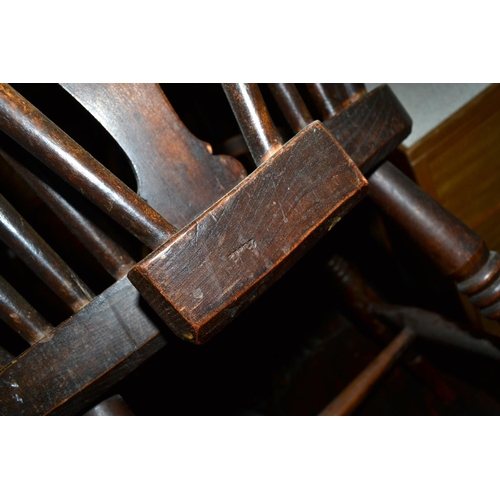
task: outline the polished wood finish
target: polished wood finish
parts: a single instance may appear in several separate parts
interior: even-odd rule
[[[189,223],[244,178],[246,173],[242,165],[232,157],[221,155],[214,156],[210,145],[194,137],[181,121],[160,88],[158,84],[85,84],[66,83],[60,84],[93,115],[115,139],[130,159],[138,184],[138,193],[159,213],[175,226],[180,228]]]
[[[276,129],[265,104],[257,84],[222,84],[232,109],[248,146],[248,148],[257,166],[261,164],[267,160],[281,148],[283,142],[281,137]]]
[[[363,197],[366,191],[366,182],[355,166],[321,124],[314,122],[291,140],[209,210],[163,246],[137,265],[129,274],[130,279],[155,310],[174,331],[186,339],[198,343],[204,342],[230,321],[276,280],[327,231]]]
[[[106,213],[150,248],[155,248],[165,241],[175,232],[175,228],[135,193],[18,93],[7,84],[0,84],[0,129],[21,145]]]
[[[108,398],[97,405],[87,412],[86,412],[84,416],[134,416],[134,414],[123,398],[119,395],[115,395]]]
[[[0,194],[0,239],[43,281],[75,312],[81,309],[93,298],[94,294],[74,272],[34,230],[21,216],[4,197]]]
[[[322,411],[321,416],[346,416],[352,414],[355,409],[362,403],[369,394],[373,387],[394,364],[401,355],[411,344],[417,335],[409,328],[405,327],[391,342],[331,403]]]
[[[294,84],[286,83],[273,83],[268,85],[274,98],[277,102],[292,130],[295,134],[304,128],[313,121],[313,119],[306,105]]]
[[[98,226],[80,210],[55,190],[47,181],[40,178],[18,162],[8,154],[0,150],[0,156],[23,178],[77,239],[79,239],[89,251],[112,277],[119,279],[124,276],[135,263],[131,256],[103,230]]]
[[[34,344],[48,334],[54,328],[0,275],[0,318],[30,344]]]
[[[433,261],[444,275],[448,275],[456,281],[461,292],[470,296],[472,303],[481,308],[482,314],[491,319],[500,319],[500,257],[494,252],[490,252],[481,237],[475,233],[428,195],[389,162],[385,162],[370,177],[370,196],[387,214],[405,229],[413,240]]]

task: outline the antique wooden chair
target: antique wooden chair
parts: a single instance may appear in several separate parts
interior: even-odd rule
[[[140,197],[130,189],[8,85],[1,86],[0,128],[149,248],[158,248],[138,265],[103,231],[47,184],[5,153],[4,158],[47,202],[117,282],[96,297],[5,200],[3,212],[2,239],[71,308],[73,315],[54,329],[10,286],[4,283],[3,318],[33,345],[5,367],[0,376],[2,414],[64,414],[79,413],[113,384],[165,344],[168,330],[142,301],[131,280],[177,336],[197,343],[206,341],[268,287],[365,194],[367,184],[359,171],[323,126],[316,122],[282,147],[256,87],[226,87],[233,96],[246,92],[252,104],[260,107],[257,123],[248,124],[249,133],[271,138],[270,148],[259,150],[258,169],[247,178],[241,164],[229,157],[213,157],[209,146],[194,138],[183,126],[156,85],[68,85],[64,86],[100,119],[129,155],[137,176]],[[253,109],[247,104],[240,108],[244,115]],[[289,210],[300,199],[300,209]],[[255,211],[256,202],[265,210]]]
[[[6,282],[2,282],[2,317],[33,345],[9,364],[8,353],[4,353],[6,367],[0,374],[0,411],[5,414],[69,414],[81,412],[113,385],[167,343],[170,331],[195,344],[207,341],[283,274],[297,259],[359,201],[366,192],[366,183],[354,163],[370,178],[370,196],[416,234],[416,242],[433,257],[444,272],[453,276],[490,317],[496,318],[498,257],[489,253],[481,240],[408,181],[388,163],[378,165],[410,132],[411,120],[387,86],[368,94],[357,84],[341,86],[310,85],[311,93],[323,113],[324,125],[313,121],[293,85],[272,85],[272,89],[297,136],[283,145],[255,85],[225,85],[226,92],[258,169],[249,176],[234,158],[211,155],[211,147],[193,137],[182,124],[158,87],[151,85],[67,85],[63,86],[102,123],[128,155],[137,178],[139,197],[10,87],[1,87],[0,128],[152,250],[139,264],[102,228],[21,163],[4,153],[3,158],[29,183],[117,282],[96,296],[36,234],[6,200],[2,200],[2,238],[70,307],[74,315],[54,329]]]

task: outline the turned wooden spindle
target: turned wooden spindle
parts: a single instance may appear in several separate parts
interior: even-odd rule
[[[386,214],[397,222],[409,235],[412,239],[431,259],[438,267],[442,273],[451,277],[457,283],[459,291],[468,295],[472,303],[480,308],[482,314],[491,319],[500,320],[500,257],[497,252],[490,251],[481,237],[443,207],[389,162],[384,162],[370,177],[370,196]]]
[[[362,88],[356,93],[352,93],[352,87],[348,84],[344,91],[340,92],[338,87],[320,85],[316,87],[324,90],[313,94],[322,105],[324,119],[329,116],[328,108],[337,106],[343,96],[352,95],[351,101],[344,101],[345,110],[325,121],[325,125],[340,142],[356,163],[369,176],[371,197],[386,213],[403,227],[419,247],[428,255],[444,274],[448,275],[456,281],[460,292],[469,295],[471,302],[481,309],[482,314],[491,319],[500,319],[500,258],[496,252],[490,252],[482,239],[473,231],[434,200],[389,162],[385,162],[372,173],[371,169],[375,163],[373,158],[382,159],[373,146],[385,143],[383,151],[389,153],[409,132],[409,127],[405,126],[406,119],[404,110],[399,108],[389,92],[383,89],[365,95]],[[374,128],[371,134],[366,132],[354,142],[344,133],[350,130],[349,126],[343,126],[343,115],[355,122],[352,117],[358,116],[360,122],[371,116],[367,113],[356,115],[356,108],[363,110],[373,95],[383,96],[388,105],[386,110],[391,119],[390,125],[394,129],[400,115],[397,133],[385,137],[378,134],[378,126]],[[364,142],[372,147],[358,146]],[[293,110],[300,109],[300,105],[294,105]],[[276,91],[287,91],[278,87]],[[284,98],[280,104],[286,105]]]
[[[2,150],[0,150],[0,154],[11,168],[17,172],[65,225],[69,230],[89,251],[110,275],[117,279],[123,277],[135,263],[131,256],[103,230],[94,223],[79,209],[51,187],[48,181],[39,177]]]
[[[0,275],[0,318],[30,344],[34,344],[50,333],[53,328],[7,281]]]
[[[74,272],[33,229],[2,195],[0,195],[0,239],[43,281],[75,312],[82,308],[94,297],[93,293]]]

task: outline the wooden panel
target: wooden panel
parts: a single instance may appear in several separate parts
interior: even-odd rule
[[[430,133],[405,151],[415,173],[416,179],[423,188],[449,210],[481,235],[492,250],[500,250],[500,140],[500,85],[495,83]]]

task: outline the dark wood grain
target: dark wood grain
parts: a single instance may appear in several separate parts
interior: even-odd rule
[[[197,343],[206,341],[275,281],[328,230],[365,195],[366,182],[349,158],[319,122],[314,122],[295,137],[204,214],[130,271],[129,277],[145,298],[176,334]]]
[[[77,311],[87,304],[94,294],[74,272],[20,215],[4,197],[0,194],[0,239],[43,281],[70,307],[72,311]]]
[[[232,109],[242,132],[251,154],[257,166],[264,162],[280,149],[283,142],[281,137],[276,129],[262,97],[261,93],[257,84],[223,84],[223,87]]]
[[[0,150],[0,155],[32,188],[40,198],[44,201],[66,226],[82,243],[111,276],[118,279],[124,276],[135,263],[131,256],[115,241],[80,210],[55,190],[47,181],[40,178],[18,162],[4,151]]]
[[[155,352],[167,343],[157,321],[148,306],[143,304],[138,292],[126,278],[122,278],[68,320],[53,330],[51,334],[35,344],[16,359],[16,363],[10,365],[0,373],[0,414],[7,415],[76,414],[134,369]]]
[[[214,156],[210,145],[194,137],[181,121],[157,84],[87,84],[63,83],[63,87],[85,107],[112,135],[130,159],[138,182],[138,193],[158,212],[176,227],[183,227],[216,201],[245,177],[245,169],[237,160],[228,156]]]
[[[325,121],[324,125],[339,143],[361,171],[366,174],[392,151],[411,133],[412,120],[389,87],[382,86],[367,94],[360,93],[355,104],[348,106],[340,113]],[[309,123],[312,119],[302,98],[293,84],[273,84],[273,94],[293,130],[297,132],[301,123]],[[333,106],[334,102],[330,99],[316,95],[317,102],[324,102],[325,106]]]
[[[41,339],[51,331],[53,327],[1,276],[0,277],[0,318],[30,344],[34,343]]]
[[[155,248],[175,233],[175,228],[136,194],[44,115],[7,84],[0,84],[0,129],[12,138],[50,168],[112,218],[150,248]]]
[[[404,140],[411,132],[412,121],[409,115],[389,87],[384,85],[367,94],[360,96],[358,100],[345,108],[339,113],[324,122],[325,126],[342,146],[361,171],[366,175]]]

